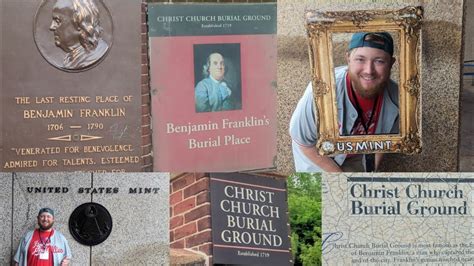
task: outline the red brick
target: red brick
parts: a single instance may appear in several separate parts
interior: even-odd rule
[[[198,207],[191,211],[185,214],[185,223],[189,223],[188,222],[197,220],[205,216],[210,215],[210,204],[206,204]]]
[[[149,125],[142,125],[142,135],[151,135],[152,133],[151,129]],[[150,148],[152,148],[151,145]]]
[[[146,145],[150,143],[151,143],[152,140],[151,135],[146,135],[148,136],[142,136],[142,145]]]
[[[148,89],[146,89],[147,91],[147,93],[142,94],[142,104],[148,104],[146,105],[150,104],[150,95]]]
[[[206,217],[205,217],[197,221],[198,232],[199,231],[203,231],[203,230],[211,228],[211,220],[210,216]]]
[[[204,203],[210,202],[210,192],[208,191],[204,191],[197,195],[196,200],[196,205],[198,206]]]
[[[170,236],[169,234],[170,242],[172,242],[174,241],[174,235],[173,231],[169,231]]]
[[[142,65],[141,70],[142,72],[140,73],[148,73],[148,66],[146,65]]]
[[[150,113],[149,107],[150,108],[148,105],[142,105],[141,108],[141,113],[142,115],[146,115]]]
[[[207,243],[205,244],[204,244],[198,247],[198,251],[205,253],[207,255],[211,255],[212,253],[212,243]]]
[[[150,156],[146,156],[141,160],[143,160],[143,164],[146,165],[151,165],[152,163],[152,157]]]
[[[150,87],[147,85],[140,85],[142,94],[142,96],[149,96],[150,91]],[[143,98],[142,101],[143,103]]]
[[[142,171],[140,172],[153,172],[153,169],[152,164],[147,164],[142,167]]]
[[[191,248],[202,244],[205,243],[211,242],[212,237],[211,235],[211,231],[209,230],[210,231],[206,231],[198,233],[187,238],[186,239],[186,248]]]
[[[194,208],[195,206],[195,199],[194,197],[185,200],[177,204],[173,207],[173,215],[177,215],[181,213],[185,212]]]
[[[151,145],[146,145],[148,146],[142,146],[142,154],[146,155],[150,154],[151,155],[152,148]]]
[[[192,174],[187,174],[173,181],[172,185],[173,189],[173,192],[183,188],[191,184],[195,181],[194,175]]]
[[[147,74],[146,73],[142,73],[141,76],[141,85],[145,85],[148,84],[149,80],[149,78]]]
[[[150,122],[151,120],[149,115],[143,115],[142,118],[142,124],[150,124]]]
[[[181,202],[183,199],[182,194],[182,190],[174,192],[170,196],[170,205],[172,206],[179,202]]]
[[[170,244],[171,249],[172,248],[183,249],[185,246],[184,239],[180,239],[182,240],[179,240]]]
[[[190,196],[196,195],[200,192],[202,191],[209,190],[209,178],[203,178],[198,181],[185,189],[184,192],[184,198],[186,198]]]
[[[183,225],[184,219],[184,218],[181,214],[180,216],[176,216],[171,218],[170,221],[170,228],[171,230],[174,229],[179,226]]]
[[[197,230],[196,223],[190,223],[175,229],[174,232],[174,238],[177,239],[181,239],[181,238],[189,236],[197,232]]]
[[[198,180],[205,177],[209,177],[209,174],[207,173],[194,173],[194,175],[196,179],[197,180]]]

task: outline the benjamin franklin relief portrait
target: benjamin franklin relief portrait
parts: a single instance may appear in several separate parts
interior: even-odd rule
[[[55,45],[62,49],[66,54],[63,63],[63,67],[70,69],[84,68],[92,64],[101,58],[108,49],[108,45],[101,39],[102,29],[100,25],[100,21],[99,12],[97,7],[93,0],[58,0],[53,8],[52,18],[52,22],[49,29],[54,33],[54,39]]]
[[[35,34],[35,40],[41,53],[46,60],[55,66],[66,71],[80,71],[91,67],[98,63],[107,53],[110,48],[111,42],[111,33],[104,29],[102,21],[106,20],[107,28],[111,29],[111,19],[108,11],[100,0],[56,0],[52,1],[44,1],[37,14]],[[44,17],[48,16],[42,13],[49,13],[49,20],[47,22]],[[46,29],[48,32],[47,37],[46,34]]]

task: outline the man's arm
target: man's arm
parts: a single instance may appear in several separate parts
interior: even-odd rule
[[[64,242],[64,257],[62,261],[61,262],[61,266],[65,266],[69,265],[70,261],[70,260],[72,257],[72,253],[67,241],[63,235],[61,235]]]
[[[339,166],[332,158],[319,155],[315,147],[308,147],[297,144],[305,156],[315,164],[320,167],[323,171],[328,172],[342,172],[342,170]]]

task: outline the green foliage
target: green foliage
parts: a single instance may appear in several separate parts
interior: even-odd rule
[[[288,178],[288,200],[290,224],[292,233],[291,238],[292,252],[295,265],[321,265],[321,213],[322,209],[321,198],[321,179],[319,174],[309,173],[296,173]]]

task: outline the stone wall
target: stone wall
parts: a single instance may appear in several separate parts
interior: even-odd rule
[[[168,233],[169,221],[168,213],[169,183],[169,175],[156,173],[113,174],[69,173],[3,173],[1,177],[0,190],[2,210],[2,223],[7,230],[2,231],[0,257],[0,264],[9,265],[21,238],[28,230],[32,230],[36,224],[36,218],[39,209],[46,206],[55,210],[55,229],[64,234],[68,241],[73,257],[71,261],[73,265],[103,265],[144,264],[153,261],[160,265],[167,265],[169,261],[169,237]],[[87,202],[98,203],[106,208],[112,217],[112,230],[109,236],[104,242],[91,247],[81,244],[73,238],[69,232],[68,224],[70,216],[76,207]],[[106,188],[112,188],[107,192]]]
[[[338,10],[399,9],[409,5],[423,5],[425,12],[422,34],[422,130],[423,153],[411,156],[396,154],[388,154],[382,167],[382,171],[458,171],[459,129],[460,120],[459,113],[459,104],[461,81],[463,7],[465,2],[461,0],[453,1],[380,1],[374,0],[358,1],[340,0],[336,1],[318,0],[304,0],[300,1],[280,0],[278,4],[278,112],[277,116],[279,121],[278,134],[278,152],[279,156],[277,164],[279,172],[288,173],[294,171],[293,161],[291,151],[291,139],[288,133],[288,124],[297,102],[302,95],[310,79],[308,48],[305,30],[303,13],[305,9]]]

